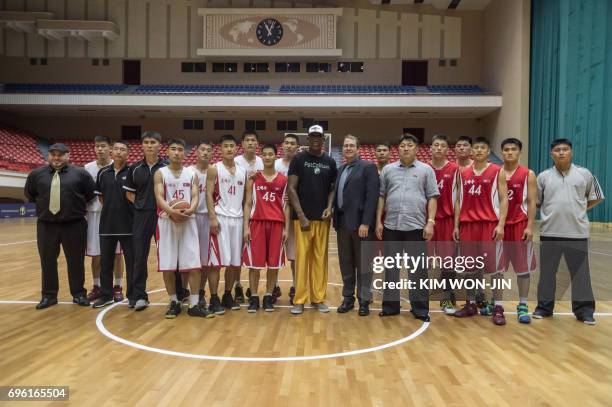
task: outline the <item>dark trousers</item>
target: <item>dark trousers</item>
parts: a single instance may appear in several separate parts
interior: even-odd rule
[[[385,256],[390,256],[395,257],[396,253],[401,253],[404,249],[409,256],[416,256],[427,255],[427,248],[426,243],[423,238],[423,230],[401,231],[389,229],[385,227],[383,231],[383,239],[385,242]],[[419,267],[413,273],[409,271],[408,276],[409,281],[414,282],[415,288],[409,290],[409,298],[412,309],[411,311],[415,316],[428,315],[429,311],[429,293],[427,288],[421,288],[419,282],[427,278],[427,268]],[[383,302],[382,304],[383,312],[392,313],[398,313],[400,310],[400,291],[397,289],[391,289],[385,288],[383,295]],[[400,282],[400,271],[397,267],[385,270],[385,282]],[[412,242],[408,245],[397,244],[390,244],[386,242]]]
[[[343,283],[343,287],[342,294],[345,300],[354,302],[355,296],[355,289],[357,284],[357,296],[359,303],[367,302],[368,304],[372,299],[372,293],[371,288],[373,272],[369,262],[362,263],[362,254],[361,245],[363,241],[373,240],[372,229],[367,238],[363,239],[359,237],[358,232],[348,229],[343,221],[343,216],[339,214],[338,220],[337,241],[339,262]]]
[[[104,299],[112,299],[113,295],[113,276],[116,247],[118,241],[120,243],[125,261],[125,268],[127,287],[127,299],[133,301],[133,275],[134,259],[131,235],[114,235],[110,236],[100,236],[101,266],[100,278],[102,295]]]
[[[148,270],[147,266],[151,243],[151,238],[156,234],[157,220],[157,215],[156,210],[135,210],[133,220],[133,229],[132,242],[134,262],[132,277],[131,282],[128,276],[128,286],[133,286],[133,302],[142,299],[148,300],[148,295],[146,291],[146,284],[148,276]],[[183,289],[180,274],[178,271],[175,275],[177,294],[183,293]]]
[[[588,251],[588,239],[572,239],[541,236],[540,257],[540,275],[538,285],[538,304],[537,309],[552,314],[555,305],[556,287],[556,278],[559,265],[562,256],[564,257],[570,273],[571,285],[572,311],[577,317],[592,316],[595,310],[595,303],[591,284]]]
[[[59,290],[58,270],[57,259],[59,255],[60,244],[63,249],[67,264],[68,272],[68,277],[71,295],[76,298],[87,294],[84,285],[85,278],[84,263],[86,245],[87,221],[83,218],[75,221],[58,223],[37,221],[37,243],[41,263],[42,277],[42,297],[56,298]]]

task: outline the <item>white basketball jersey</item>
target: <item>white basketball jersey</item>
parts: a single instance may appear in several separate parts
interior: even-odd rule
[[[263,170],[264,169],[263,160],[257,155],[254,163],[249,163],[243,155],[239,156],[235,157],[234,161],[235,161],[236,165],[241,167],[246,170],[247,174],[250,173]]]
[[[195,213],[204,213],[204,214],[208,213],[206,202],[206,184],[207,172],[202,172],[194,165],[189,167],[189,168],[198,179],[199,183],[199,199],[198,206]]]
[[[179,177],[176,177],[172,172],[168,166],[158,169],[161,172],[164,189],[164,198],[168,203],[174,200],[183,200],[191,204],[191,190],[195,174],[187,168],[183,168]]]
[[[217,179],[215,185],[215,190],[213,195],[215,204],[215,210],[216,214],[231,217],[243,217],[243,200],[246,181],[246,170],[238,165],[235,166],[235,173],[233,176],[221,161],[215,164],[217,171]]]
[[[288,172],[289,166],[284,164],[283,159],[284,158],[279,158],[275,160],[275,169],[276,171],[281,173],[286,176],[288,176]]]
[[[99,166],[97,161],[93,161],[85,164],[84,168],[91,176],[95,182],[97,178],[98,172],[105,166]],[[101,212],[102,208],[102,205],[97,197],[87,203],[86,210],[90,212]],[[113,160],[110,160],[109,165],[113,163]]]

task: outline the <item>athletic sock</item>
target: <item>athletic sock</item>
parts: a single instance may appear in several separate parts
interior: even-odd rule
[[[269,292],[266,292],[265,295],[266,296],[270,296],[273,295]]]
[[[519,302],[521,304],[522,304],[526,305],[527,303],[527,298],[525,297],[520,297]]]
[[[177,295],[175,294],[171,295],[170,296],[170,300],[173,301],[178,301]]]
[[[190,305],[192,305],[194,306],[198,304],[199,296],[199,294],[195,294],[197,295],[190,295]]]
[[[100,284],[100,278],[93,278],[93,282],[94,286],[98,286],[99,288]]]
[[[503,306],[503,301],[501,300],[494,300],[494,305],[498,306],[497,305]]]
[[[115,284],[116,286],[120,286],[121,288],[122,284],[122,278],[115,278]]]
[[[239,281],[237,282],[236,282],[235,286],[238,287],[242,287],[242,285],[240,281]]]

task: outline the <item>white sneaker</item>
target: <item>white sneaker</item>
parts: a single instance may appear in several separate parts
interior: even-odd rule
[[[302,314],[304,309],[304,305],[302,304],[295,304],[291,310],[291,314],[297,315]]]
[[[443,300],[441,303],[441,308],[445,315],[454,315],[456,311],[451,300]]]
[[[150,302],[144,299],[140,299],[136,301],[134,309],[136,310],[134,311],[141,311],[148,307]]]
[[[321,303],[313,303],[314,308],[316,308],[319,312],[324,313],[328,313],[330,310],[328,306],[324,303],[323,302]]]

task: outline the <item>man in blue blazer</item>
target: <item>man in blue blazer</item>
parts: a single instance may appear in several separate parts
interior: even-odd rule
[[[361,242],[373,239],[375,230],[375,220],[376,210],[379,193],[379,178],[375,164],[361,160],[358,153],[359,143],[358,138],[352,135],[346,135],[343,142],[343,156],[346,163],[339,168],[335,186],[333,225],[337,232],[338,255],[343,282],[343,303],[337,308],[337,313],[346,313],[354,308],[356,287],[359,304],[359,316],[365,316],[369,314],[369,304],[372,300],[372,268],[361,266]]]

